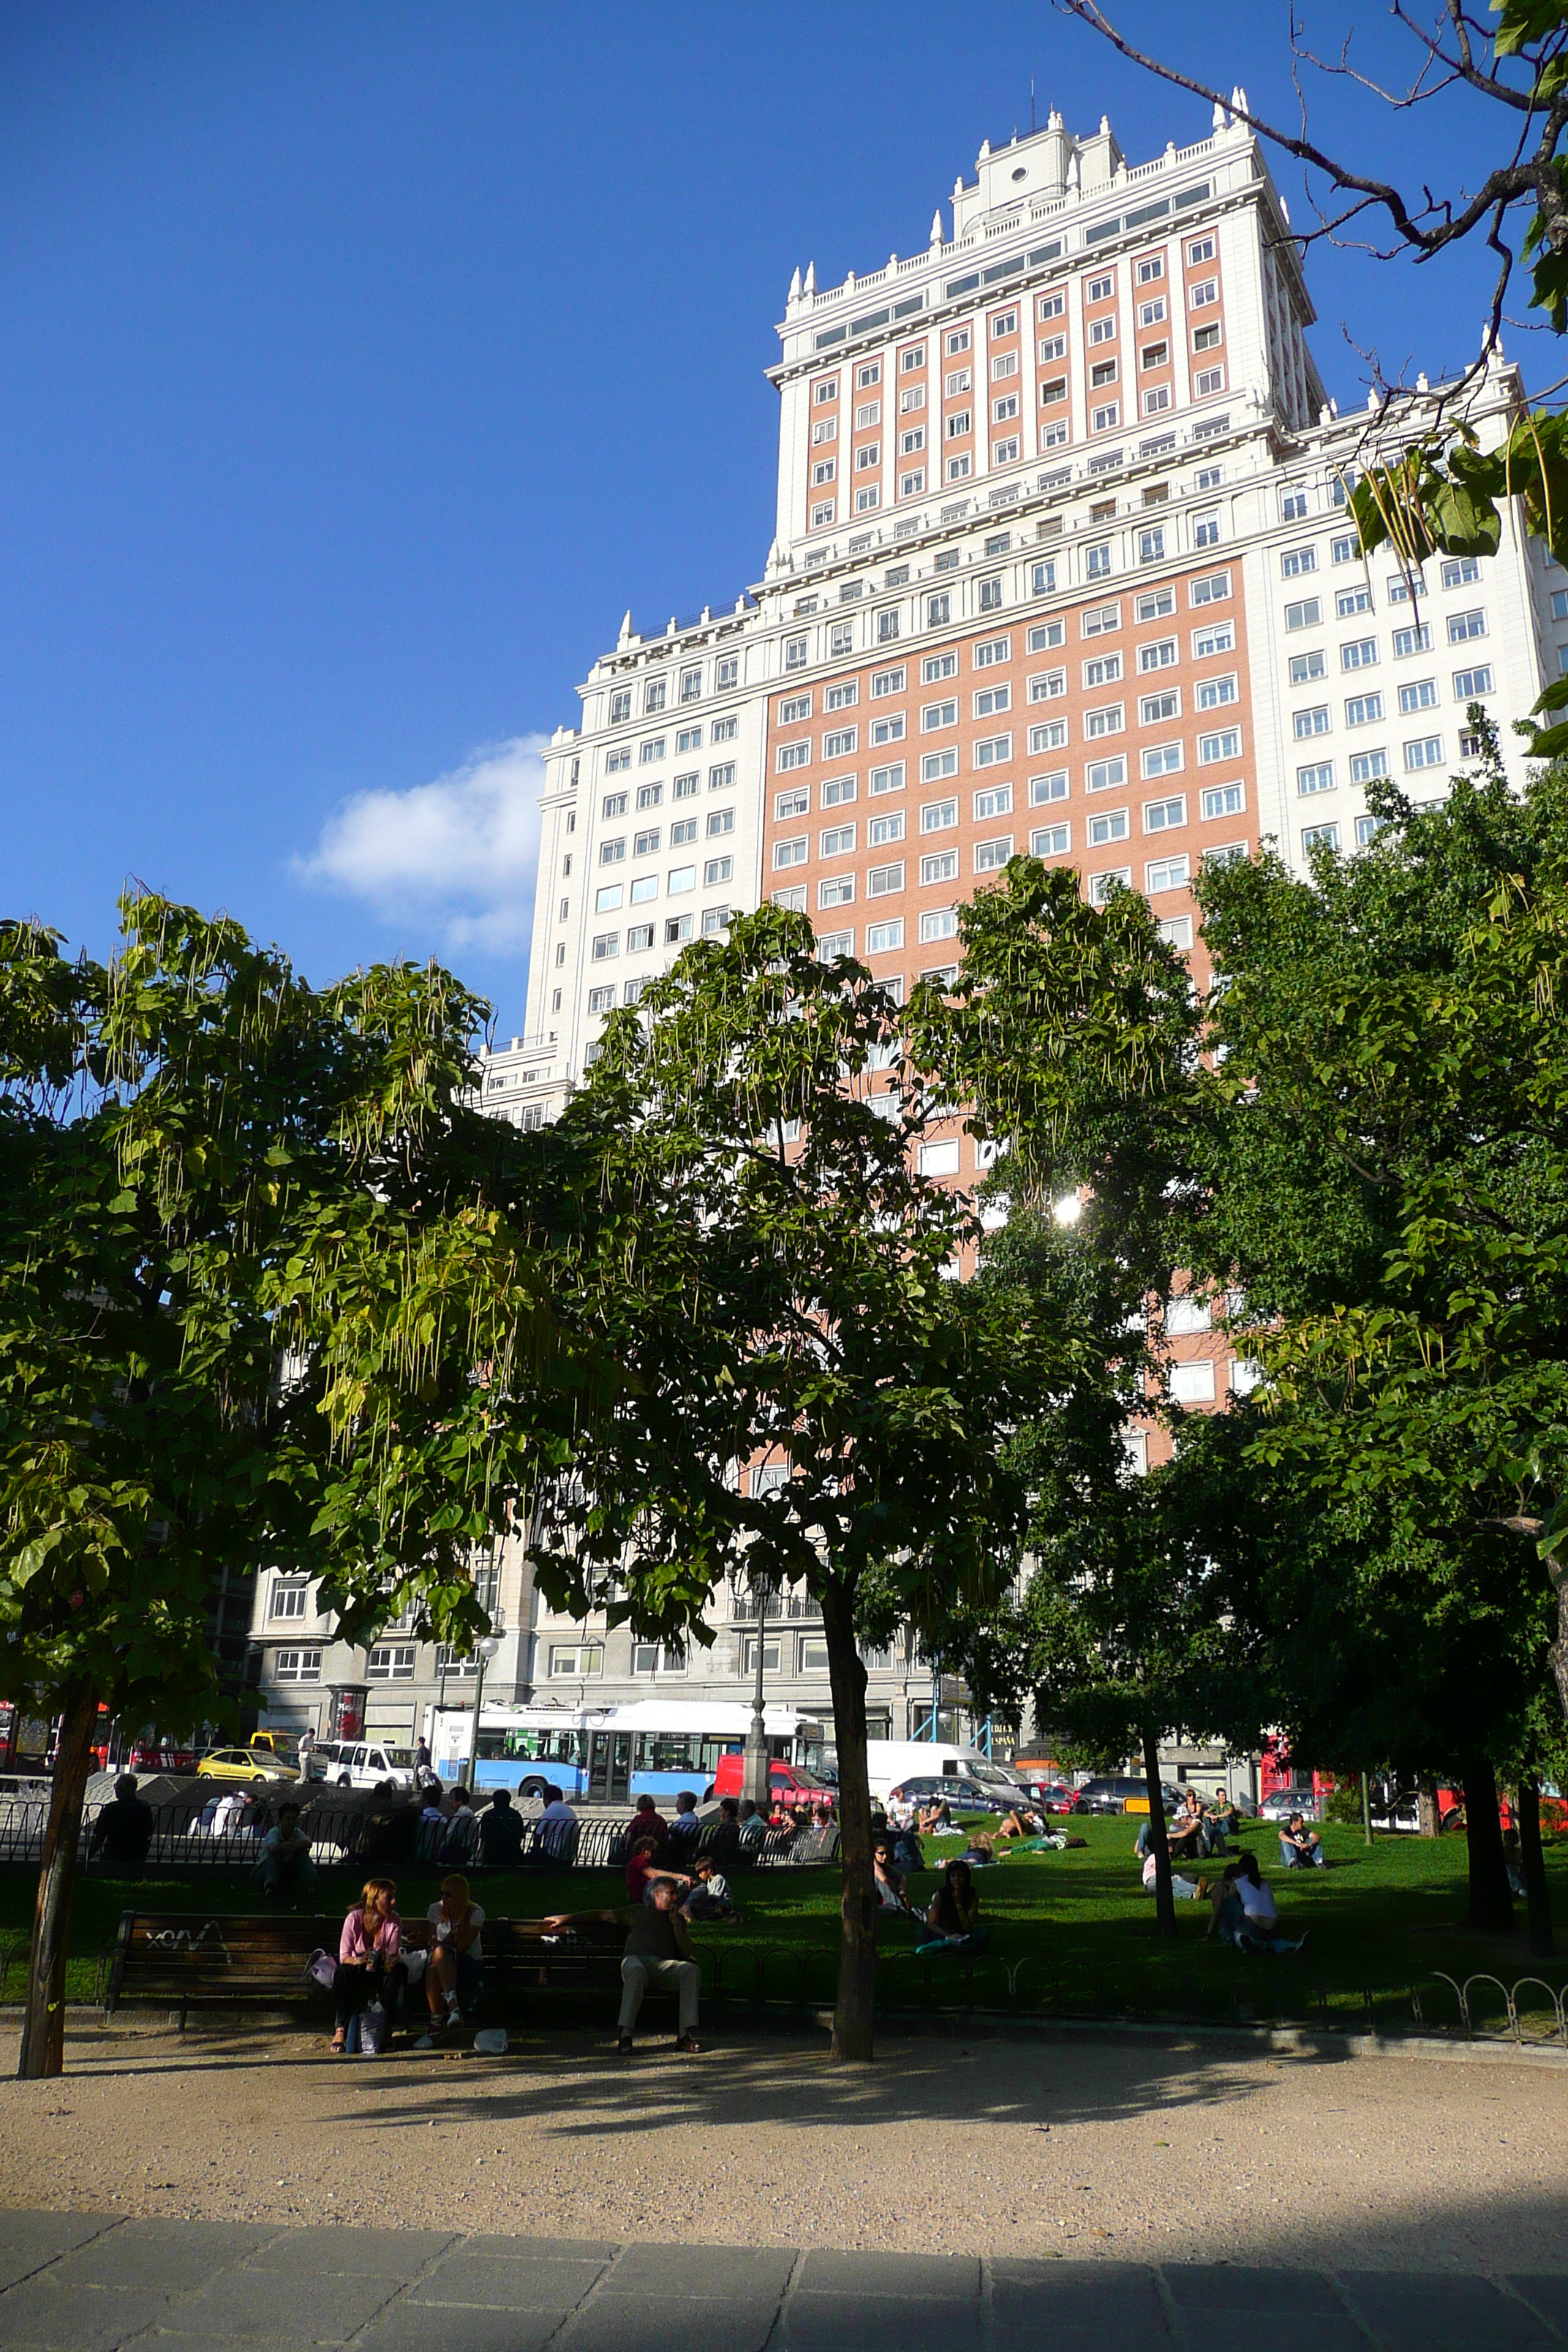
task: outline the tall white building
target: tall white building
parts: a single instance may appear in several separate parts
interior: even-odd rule
[[[1420,415],[1335,415],[1306,342],[1314,314],[1281,202],[1252,134],[1221,113],[1208,139],[1129,167],[1108,124],[1079,138],[1061,122],[980,157],[919,252],[826,289],[797,271],[779,329],[776,533],[758,581],[731,608],[643,634],[627,619],[580,688],[581,714],[548,747],[526,1034],[494,1052],[485,1072],[485,1107],[526,1126],[554,1116],[590,1059],[606,1012],[636,998],[685,945],[768,895],[809,912],[821,936],[901,985],[952,960],[957,906],[1018,850],[1078,867],[1091,896],[1113,877],[1146,892],[1171,938],[1204,962],[1189,884],[1203,858],[1250,854],[1268,837],[1300,866],[1321,835],[1350,848],[1367,836],[1366,785],[1384,775],[1427,797],[1469,756],[1466,708],[1479,700],[1508,731],[1568,650],[1568,584],[1510,518],[1495,560],[1436,562],[1411,583],[1384,551],[1363,563],[1343,514],[1345,486],[1379,449],[1408,439]],[[687,1658],[548,1614],[525,1583],[492,1689],[611,1698],[668,1680],[689,1695],[743,1690],[758,1637],[744,1594],[715,1604],[715,1646]],[[773,1694],[829,1715],[825,1645],[805,1596],[786,1597],[763,1632]],[[932,1712],[931,1673],[907,1652],[870,1661],[873,1733],[903,1737]],[[1247,1376],[1194,1307],[1175,1386],[1199,1407]],[[1498,362],[1474,390],[1469,414],[1484,439],[1500,434],[1521,397],[1516,374]],[[405,1680],[426,1685],[434,1661],[397,1658]]]
[[[769,894],[809,911],[821,934],[905,982],[950,957],[955,906],[1019,849],[1079,868],[1091,893],[1113,876],[1145,890],[1173,938],[1202,957],[1188,885],[1201,859],[1274,841],[1298,864],[1321,835],[1350,847],[1367,832],[1365,785],[1384,774],[1424,795],[1468,758],[1467,703],[1479,699],[1506,722],[1527,709],[1568,647],[1568,597],[1510,515],[1497,559],[1431,564],[1414,598],[1387,551],[1363,563],[1343,516],[1344,488],[1379,447],[1408,438],[1420,415],[1333,413],[1306,343],[1314,314],[1280,200],[1252,134],[1226,116],[1200,143],[1128,166],[1108,125],[1078,138],[1054,115],[1045,130],[980,157],[921,251],[827,289],[796,271],[780,333],[776,534],[760,579],[731,610],[642,635],[627,620],[580,688],[580,725],[559,730],[548,751],[526,1034],[494,1054],[486,1104],[523,1122],[552,1116],[585,1065],[608,1008],[635,999],[688,940]],[[1500,433],[1521,396],[1515,372],[1497,362],[1474,392],[1469,413],[1484,438]]]

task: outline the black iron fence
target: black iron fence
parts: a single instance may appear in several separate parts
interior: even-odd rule
[[[300,1801],[315,1868],[412,1869],[440,1864],[448,1824],[421,1822],[413,1805],[392,1805],[371,1792],[323,1790],[321,1784],[279,1783],[254,1795],[209,1782],[157,1806],[144,1871],[232,1871],[258,1866],[264,1837],[283,1801]],[[523,1820],[524,1841],[520,1861],[532,1866],[581,1870],[617,1869],[626,1859],[632,1822],[625,1816],[584,1814],[570,1828]],[[0,1864],[36,1865],[41,1859],[49,1798],[47,1781],[0,1795]],[[832,1862],[838,1857],[838,1832],[831,1825],[770,1832],[760,1846],[743,1851],[743,1862],[758,1867],[779,1868]],[[91,1857],[101,1804],[84,1808],[81,1852],[89,1868],[117,1874],[117,1864]],[[711,1823],[698,1836],[699,1848],[710,1842]]]

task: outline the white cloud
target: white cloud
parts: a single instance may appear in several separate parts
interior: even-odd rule
[[[325,824],[313,853],[292,860],[293,874],[308,885],[363,899],[388,920],[434,919],[448,950],[476,947],[500,953],[529,950],[540,828],[538,796],[543,779],[543,735],[527,735],[480,748],[455,771],[404,791],[369,790],[348,799]]]

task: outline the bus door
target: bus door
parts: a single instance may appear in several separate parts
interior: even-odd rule
[[[630,1795],[633,1735],[629,1732],[595,1730],[588,1733],[589,1746],[587,1797],[590,1802],[618,1804],[629,1801]]]

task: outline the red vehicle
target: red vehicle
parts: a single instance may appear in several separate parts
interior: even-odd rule
[[[1079,1792],[1065,1782],[1025,1780],[1022,1784],[1037,1804],[1047,1814],[1071,1814],[1079,1808]]]
[[[770,1791],[775,1800],[782,1796],[786,1803],[812,1801],[817,1795],[832,1793],[822,1781],[805,1766],[793,1764],[775,1758],[769,1762]],[[739,1799],[743,1793],[743,1753],[736,1748],[719,1757],[713,1781],[707,1790],[705,1802],[727,1796]]]

